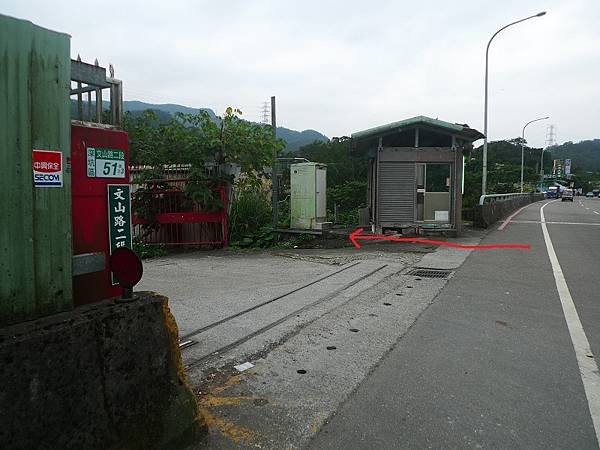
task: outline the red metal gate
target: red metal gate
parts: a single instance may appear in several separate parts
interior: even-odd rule
[[[145,181],[143,191],[134,181],[132,190],[133,204],[133,238],[146,244],[169,245],[190,245],[224,247],[228,245],[228,204],[227,185],[223,184],[213,189],[214,193],[220,198],[221,206],[217,211],[208,212],[203,210],[198,203],[190,201],[185,189],[188,178],[164,178]],[[140,213],[145,210],[152,217],[145,217]]]

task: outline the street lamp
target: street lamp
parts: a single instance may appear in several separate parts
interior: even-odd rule
[[[482,194],[486,195],[487,179],[487,134],[488,136],[487,127],[488,103],[488,58],[490,45],[495,36],[505,29],[511,26],[533,18],[540,17],[547,13],[544,11],[534,15],[530,16],[508,24],[501,28],[493,34],[488,43],[486,49],[485,74],[485,85],[484,108],[484,130],[483,159],[482,188]]]
[[[536,119],[530,121],[525,124],[522,131],[521,152],[521,169],[520,188],[520,192],[523,193],[524,181],[524,150],[525,132],[525,128],[530,124],[539,121],[549,119],[548,115],[547,117],[544,117]]]

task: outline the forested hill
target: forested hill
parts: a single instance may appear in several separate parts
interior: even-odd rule
[[[166,123],[178,112],[186,114],[196,114],[202,111],[207,112],[213,121],[217,122],[217,117],[214,111],[208,108],[193,108],[176,104],[152,104],[133,100],[135,101],[123,101],[123,108],[125,112],[129,112],[134,116],[141,115],[145,110],[150,109],[155,111],[158,117],[159,123]],[[329,141],[328,137],[321,133],[311,129],[298,131],[279,126],[277,129],[277,137],[282,139],[287,142],[286,150],[294,152],[303,146],[311,144],[316,141],[321,142],[325,142]],[[77,103],[72,98],[71,103],[71,118],[77,117]],[[106,111],[109,107],[109,103],[105,101],[103,106]],[[92,111],[95,111],[95,105],[92,101]],[[84,114],[87,114],[87,105],[84,109]]]
[[[568,142],[558,146],[554,146],[550,148],[553,158],[558,159],[571,159],[574,169],[579,169],[583,171],[600,171],[600,139],[595,139],[593,140],[587,140],[576,143]]]
[[[192,108],[175,104],[151,104],[138,101],[124,101],[124,110],[134,113],[149,109],[158,111],[160,120],[168,119],[177,112],[197,114],[201,110],[207,112],[214,121],[217,117],[213,110],[206,108]],[[313,130],[308,130],[298,131],[279,126],[277,129],[277,136],[287,142],[286,150],[290,151],[294,151],[305,145],[311,144],[315,141],[325,142],[329,140],[328,137],[317,131]]]

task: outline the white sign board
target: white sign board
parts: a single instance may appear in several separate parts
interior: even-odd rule
[[[125,178],[125,152],[122,150],[102,148],[93,148],[89,147],[87,150],[87,176],[91,178]]]
[[[437,211],[437,209],[434,213],[434,219],[435,221],[444,222],[448,222],[449,220],[449,211]]]

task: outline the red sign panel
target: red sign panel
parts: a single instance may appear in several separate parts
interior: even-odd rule
[[[62,152],[58,151],[38,150],[34,149],[32,152],[32,165],[34,185],[36,187],[63,187],[63,181]]]
[[[121,296],[123,287],[111,284],[111,270],[109,265],[110,247],[109,225],[108,221],[109,215],[107,196],[108,186],[115,179],[89,177],[87,173],[88,167],[87,153],[88,148],[114,149],[124,151],[125,180],[129,180],[128,135],[122,131],[71,124],[71,171],[73,254],[78,255],[88,253],[103,253],[105,257],[105,271],[74,276],[73,283],[74,301],[77,306],[98,301],[108,298]]]

